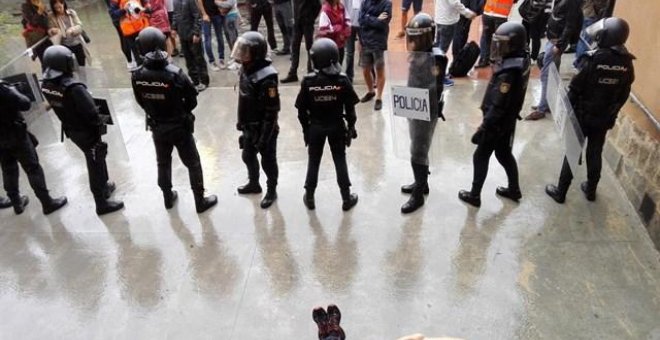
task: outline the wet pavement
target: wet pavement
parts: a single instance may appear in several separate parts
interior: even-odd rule
[[[543,193],[544,186],[557,180],[562,156],[561,144],[551,119],[519,123],[513,152],[519,162],[523,198],[519,204],[495,196],[495,186],[506,184],[506,175],[493,157],[479,210],[457,200],[457,190],[470,187],[472,173],[470,136],[482,120],[478,109],[485,85],[484,74],[456,80],[456,85],[446,91],[446,122],[439,122],[434,140],[430,179],[431,193],[424,208],[406,217],[398,211],[407,198],[398,189],[413,177],[405,153],[397,152],[402,142],[393,132],[402,121],[387,110],[373,112],[370,103],[358,105],[358,138],[348,152],[350,177],[361,200],[352,211],[344,214],[328,149],[322,163],[315,211],[307,211],[302,202],[306,152],[293,104],[299,85],[282,87],[281,131],[278,143],[280,172],[279,199],[268,211],[259,207],[260,196],[239,196],[234,189],[247,179],[234,128],[236,105],[235,74],[225,71],[212,74],[212,87],[200,94],[195,135],[202,159],[208,191],[219,195],[219,205],[207,213],[196,215],[186,169],[175,156],[173,174],[180,198],[173,210],[165,210],[157,184],[155,156],[149,133],[144,131],[144,114],[135,103],[116,37],[101,4],[80,12],[82,21],[95,23],[90,28],[95,63],[86,73],[94,94],[108,98],[117,120],[106,139],[110,142],[109,175],[118,185],[115,196],[126,201],[125,210],[100,218],[96,216],[81,153],[68,141],[59,144],[57,120],[52,113],[33,117],[30,129],[43,141],[38,150],[52,192],[69,196],[69,206],[45,217],[23,174],[20,188],[32,199],[24,214],[16,217],[11,210],[0,210],[0,306],[0,339],[313,339],[317,329],[311,318],[312,307],[334,303],[342,309],[342,325],[350,339],[392,339],[414,332],[471,339],[660,339],[660,282],[659,257],[636,214],[610,170],[605,168],[596,203],[585,200],[577,184],[585,178],[584,170],[577,175],[565,205],[558,205]],[[529,108],[539,96],[540,83],[533,78],[524,108]],[[277,57],[276,66],[283,75],[289,66],[286,57]]]

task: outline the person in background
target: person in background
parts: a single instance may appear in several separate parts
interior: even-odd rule
[[[403,38],[405,35],[405,28],[407,24],[408,20],[408,13],[412,5],[413,11],[415,15],[422,11],[423,0],[403,0],[402,3],[401,13],[400,30],[397,34],[396,38]]]
[[[283,44],[283,48],[272,51],[276,55],[289,55],[291,52],[291,40],[293,36],[293,22],[294,24],[292,1],[290,0],[272,0],[274,13],[279,28],[282,34]]]
[[[158,29],[168,38],[167,40],[169,43],[169,38],[172,34],[171,33],[171,28],[166,5],[165,0],[150,0],[150,3],[152,12],[149,19],[150,26],[154,27]],[[168,55],[172,53],[173,47],[171,44],[167,44],[167,49]]]
[[[359,16],[361,5],[363,0],[346,0],[347,3],[346,6],[350,14],[351,26],[351,33],[346,42],[345,47],[345,55],[346,65],[345,72],[351,83],[353,82],[354,72],[354,58],[356,46],[356,41],[358,41],[359,23]]]
[[[334,41],[338,48],[339,54],[338,64],[342,65],[344,57],[344,48],[346,40],[351,36],[351,26],[350,15],[341,0],[325,0],[323,4],[319,20],[319,28],[318,37],[325,37]]]
[[[262,17],[264,18],[266,24],[267,32],[267,38],[268,44],[271,50],[277,50],[277,42],[275,36],[273,22],[273,9],[271,3],[267,0],[247,0],[250,7],[250,31],[257,31]]]
[[[474,19],[477,14],[463,5],[459,0],[436,0],[435,5],[435,12],[436,34],[435,47],[437,47],[446,55],[452,42],[457,23],[459,22],[459,18],[462,16],[470,20]],[[444,86],[453,86],[454,82],[446,76],[443,82],[444,82]]]
[[[518,0],[486,0],[483,11],[482,20],[482,33],[480,43],[480,58],[475,68],[482,68],[490,66],[490,47],[492,36],[500,25],[508,21],[508,17],[513,6]]]
[[[170,34],[167,41],[168,47],[171,51],[170,56],[175,57],[179,55],[179,51],[177,47],[176,39],[176,35],[170,31]],[[167,11],[170,30],[173,25],[174,9],[173,0],[165,0],[165,3]]]
[[[456,24],[452,44],[452,54],[454,57],[457,56],[466,44],[468,40],[472,20],[467,18],[463,16],[459,16],[459,20]],[[461,0],[461,3],[468,9],[474,12],[478,16],[482,14],[485,0]]]
[[[540,51],[541,41],[542,38],[545,34],[545,30],[551,8],[550,8],[552,0],[525,0],[530,2],[530,3],[526,10],[520,12],[523,19],[522,23],[526,30],[531,43],[531,48],[530,57],[533,61],[537,59]]]
[[[239,13],[236,0],[214,0],[219,9],[221,15],[224,16],[223,25],[224,34],[231,52],[237,39],[238,39]],[[228,70],[236,70],[241,66],[233,60],[230,60],[230,62],[226,64]]]
[[[281,79],[281,83],[298,82],[297,72],[299,64],[300,54],[300,46],[304,37],[306,50],[308,56],[307,69],[307,73],[313,72],[313,70],[309,56],[309,51],[313,43],[314,27],[314,23],[320,12],[321,8],[321,4],[319,0],[294,0],[294,27],[292,45],[291,65],[288,74],[285,78]]]
[[[201,25],[203,37],[203,45],[211,70],[216,71],[216,72],[226,68],[224,60],[224,45],[223,36],[224,16],[222,16],[214,0],[197,0],[197,4],[202,16],[202,21]],[[211,31],[214,30],[217,42],[218,54],[218,61],[216,62],[213,52]]]
[[[131,70],[142,64],[142,59],[138,50],[135,40],[141,30],[149,26],[148,16],[151,12],[150,4],[148,0],[111,0],[111,6],[110,10],[112,17],[119,21],[119,27],[125,42],[132,55],[132,62],[126,66]]]
[[[42,64],[42,70],[44,70],[43,61],[43,55],[45,50],[52,44],[48,38],[49,21],[46,7],[42,1],[43,0],[27,0],[21,5],[22,15],[22,24],[24,29],[22,34],[25,39],[27,48],[32,48],[32,59],[38,58]]]
[[[207,66],[203,54],[201,35],[201,13],[195,0],[175,0],[174,3],[175,12],[173,29],[179,37],[182,49],[189,75],[196,89],[200,92],[205,90],[210,82]]]
[[[113,14],[112,0],[105,0],[106,5],[108,9],[108,13],[110,16],[113,26],[117,33],[120,43],[121,50],[125,57],[127,64],[127,69],[132,69],[134,64],[133,65],[133,60],[130,48],[123,35],[121,31],[119,17],[114,16]]]
[[[607,16],[608,16],[608,11],[610,7],[610,0],[583,0],[582,7],[583,20],[580,35],[577,43],[575,60],[573,65],[578,68],[581,63],[580,60],[591,48],[592,41],[586,32],[587,27],[588,27],[597,21]]]
[[[385,65],[384,54],[388,46],[389,24],[391,20],[392,8],[392,4],[390,0],[365,0],[361,7],[359,19],[360,25],[360,41],[362,45],[361,56],[361,64],[368,91],[359,102],[365,103],[376,97],[374,106],[374,110],[378,111],[382,109],[382,94],[385,83]],[[374,67],[376,71],[376,92],[374,92],[374,79],[372,73]]]
[[[77,14],[73,9],[69,9],[65,0],[51,0],[50,5],[52,13],[49,16],[49,30],[48,32],[52,39],[58,39],[59,43],[72,51],[79,66],[86,66],[86,53],[82,36],[82,24]]]

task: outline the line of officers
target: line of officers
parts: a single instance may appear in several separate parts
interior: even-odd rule
[[[205,195],[203,171],[193,135],[195,118],[191,111],[197,106],[197,92],[188,76],[178,67],[169,63],[166,48],[166,38],[157,28],[146,28],[138,36],[139,49],[144,58],[144,64],[131,74],[135,98],[146,113],[147,124],[152,133],[157,158],[158,182],[166,209],[173,208],[178,194],[172,188],[171,153],[176,148],[188,172],[197,212],[204,212],[217,203],[216,195]],[[346,149],[357,136],[355,106],[360,101],[350,81],[341,71],[338,48],[332,40],[323,38],[315,41],[310,51],[315,72],[305,77],[295,103],[309,157],[303,202],[308,209],[315,209],[315,192],[325,140],[330,144],[344,212],[357,205],[358,197],[352,190],[346,162]],[[498,195],[517,201],[521,198],[516,161],[511,152],[516,125],[526,92],[530,65],[526,32],[521,24],[509,22],[500,26],[492,37],[491,57],[493,73],[482,102],[483,122],[470,140],[477,146],[473,156],[474,174],[471,190],[460,190],[458,198],[477,207],[481,205],[481,192],[488,170],[489,159],[493,152],[506,171],[509,185],[497,188]],[[597,45],[581,62],[580,72],[570,82],[569,97],[588,142],[586,154],[588,179],[581,187],[587,199],[594,200],[601,169],[601,155],[606,133],[615,123],[618,112],[628,97],[634,77],[632,61],[634,57],[624,48],[629,32],[628,24],[620,18],[605,18],[589,31]],[[251,31],[243,34],[233,47],[232,58],[241,64],[239,88],[237,128],[241,133],[238,142],[248,174],[248,183],[237,188],[239,194],[261,194],[259,159],[267,178],[266,191],[260,205],[267,209],[277,199],[278,167],[276,158],[280,104],[277,72],[267,57],[267,43],[260,33]],[[84,84],[73,78],[74,57],[69,49],[53,45],[46,50],[43,61],[45,68],[42,92],[61,121],[64,132],[85,155],[91,191],[95,200],[97,214],[102,215],[123,209],[123,202],[110,199],[116,186],[109,179],[106,163],[107,145],[102,139],[105,127],[93,99]],[[411,54],[409,61],[408,87],[429,87],[432,117],[431,121],[409,120],[411,163],[414,182],[400,189],[411,196],[401,208],[402,213],[410,213],[421,207],[428,192],[429,152],[438,118],[444,119],[442,93],[447,59],[438,49],[434,49],[435,25],[432,16],[420,12],[407,24],[406,45]],[[50,197],[35,148],[38,142],[35,136],[28,132],[21,112],[30,108],[30,101],[10,84],[0,83],[0,97],[3,113],[0,118],[0,155],[5,189],[9,199],[0,200],[1,207],[13,207],[17,214],[22,213],[28,202],[27,196],[20,196],[18,185],[18,163],[23,167],[46,215],[67,204],[66,197]],[[565,158],[558,183],[546,186],[546,193],[559,203],[563,203],[573,176]]]

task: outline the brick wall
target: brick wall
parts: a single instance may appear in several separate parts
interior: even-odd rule
[[[660,132],[648,115],[643,112],[641,107],[629,100],[622,110],[616,125],[609,134],[604,153],[604,157],[620,182],[628,198],[640,216],[645,225],[650,236],[658,250],[660,249]]]

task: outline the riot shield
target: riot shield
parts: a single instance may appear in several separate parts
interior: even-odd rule
[[[547,97],[549,106],[551,110],[557,131],[562,140],[563,149],[572,172],[575,176],[579,168],[580,158],[584,146],[585,140],[582,130],[568,97],[566,88],[562,83],[558,70],[553,63],[549,68],[547,91]]]
[[[437,86],[437,78],[441,70],[436,65],[436,61],[432,52],[387,52],[386,57],[386,77],[388,84],[384,92],[383,108],[389,112],[390,116],[394,154],[398,158],[412,160],[417,163],[428,165],[434,132],[441,106]]]

